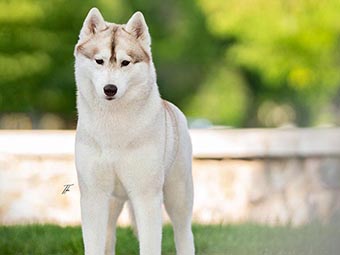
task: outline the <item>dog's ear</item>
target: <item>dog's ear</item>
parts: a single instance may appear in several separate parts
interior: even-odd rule
[[[79,39],[82,40],[82,39],[94,34],[95,34],[99,31],[103,30],[107,27],[102,15],[101,15],[100,11],[96,8],[92,8],[89,12],[83,24],[83,26],[80,32]]]
[[[138,12],[135,12],[129,20],[126,25],[126,30],[134,36],[139,40],[145,44],[145,45],[150,46],[151,42],[150,33],[149,35],[148,27],[146,23],[143,15],[141,12],[137,11]]]

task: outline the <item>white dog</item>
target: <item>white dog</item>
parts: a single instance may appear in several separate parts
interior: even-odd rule
[[[194,246],[191,223],[193,200],[193,188],[191,168],[192,156],[191,144],[185,117],[177,107],[170,103],[161,99],[156,82],[156,76],[150,48],[151,39],[142,13],[136,12],[125,25],[105,22],[98,9],[92,8],[85,20],[75,50],[75,72],[77,87],[77,106],[79,115],[76,139],[76,164],[81,196],[82,229],[86,255],[115,254],[115,235],[116,221],[126,200],[131,202],[137,227],[141,255],[161,255],[162,219],[162,206],[163,200],[174,227],[176,250],[178,255],[194,255]]]

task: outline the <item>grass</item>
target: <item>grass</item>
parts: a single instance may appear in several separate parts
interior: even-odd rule
[[[219,226],[213,225],[206,226],[198,225],[193,226],[197,254],[216,255],[326,255],[340,255],[340,224],[333,224],[326,226],[315,224],[299,228],[281,227],[277,227],[273,228],[264,226],[246,224],[242,225]],[[83,247],[80,227],[62,227],[54,225],[19,225],[15,226],[0,226],[0,255],[68,255],[83,254]],[[138,243],[130,228],[119,228],[117,231],[117,241],[116,254],[121,255],[131,255],[138,254]],[[173,232],[171,226],[165,226],[163,230],[162,255],[176,254],[173,241]]]

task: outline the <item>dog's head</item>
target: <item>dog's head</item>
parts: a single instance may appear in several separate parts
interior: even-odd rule
[[[142,12],[136,12],[126,24],[122,25],[106,22],[104,20],[98,9],[92,7],[85,20],[79,36],[79,40],[76,45],[74,54],[76,59],[76,77],[78,89],[82,94],[87,94],[87,96],[94,96],[104,101],[111,100],[118,100],[127,97],[136,99],[136,97],[145,98],[151,90],[151,86],[155,84],[155,73],[152,61],[150,45],[151,43],[150,35],[144,18]]]

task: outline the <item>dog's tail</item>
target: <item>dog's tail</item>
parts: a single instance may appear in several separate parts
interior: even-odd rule
[[[133,207],[130,201],[128,201],[127,204],[129,215],[131,226],[132,229],[134,234],[137,238],[138,240],[138,231],[137,227],[136,220],[134,212]]]

